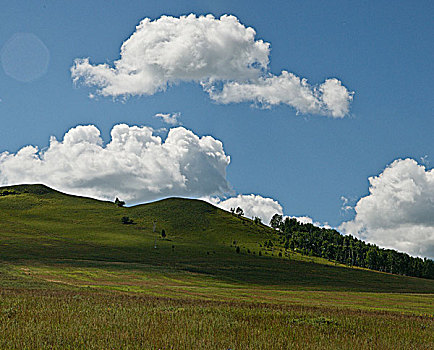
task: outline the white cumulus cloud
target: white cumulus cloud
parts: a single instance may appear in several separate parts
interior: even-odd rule
[[[113,200],[116,196],[129,203],[145,202],[168,196],[208,196],[221,195],[232,192],[226,178],[226,168],[230,162],[230,157],[225,154],[222,143],[210,136],[199,137],[191,131],[181,127],[171,129],[164,141],[153,133],[153,129],[145,126],[141,127],[118,124],[111,131],[111,141],[105,146],[99,131],[94,125],[78,126],[69,130],[60,142],[52,136],[48,149],[40,150],[35,146],[27,146],[12,154],[7,152],[0,153],[0,185],[8,185],[28,183],[42,183],[66,193],[88,196],[95,198]]]
[[[270,73],[269,64],[270,44],[256,38],[256,33],[253,28],[244,26],[235,16],[227,15],[216,18],[211,15],[201,16],[191,15],[178,17],[163,16],[155,20],[146,18],[141,21],[134,32],[122,45],[119,59],[112,64],[92,64],[88,58],[77,58],[71,68],[71,75],[74,82],[81,82],[89,86],[95,86],[99,95],[114,97],[136,95],[150,95],[166,90],[168,86],[184,82],[199,82],[214,101],[221,103],[255,102],[266,107],[279,104],[288,104],[301,113],[317,114],[340,118],[348,114],[353,95],[340,81],[334,78],[328,79],[319,86],[312,86],[305,80],[283,70],[279,76]]]
[[[419,164],[414,159],[398,159],[389,165],[380,175],[369,178],[369,195],[360,199],[355,207],[356,216],[353,220],[341,224],[340,229],[347,233],[356,235],[362,239],[375,243],[382,247],[391,248],[406,252],[412,255],[423,256],[434,258],[434,170]]]

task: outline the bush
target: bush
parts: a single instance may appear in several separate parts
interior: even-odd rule
[[[123,218],[122,216],[121,222],[122,220],[122,224],[134,224],[134,221],[133,220],[126,216],[124,216]]]
[[[18,192],[13,191],[3,190],[5,191],[0,192],[0,196],[14,195],[19,193],[16,193]]]

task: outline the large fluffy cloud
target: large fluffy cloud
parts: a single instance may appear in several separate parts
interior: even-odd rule
[[[354,220],[343,223],[340,228],[345,232],[357,235],[361,238],[384,247],[392,248],[415,255],[434,258],[434,169],[429,170],[412,159],[398,159],[388,166],[380,175],[369,178],[369,195],[360,199],[355,207],[356,214]]]
[[[268,65],[269,45],[261,40],[255,40],[255,31],[242,25],[235,16],[223,16],[217,20],[212,15],[196,17],[194,14],[178,18],[165,16],[153,21],[148,18],[143,19],[129,39],[124,42],[121,48],[121,58],[114,62],[114,68],[105,64],[91,65],[88,59],[77,59],[72,69],[72,75],[74,79],[83,78],[87,84],[99,86],[101,95],[109,96],[130,95],[149,95],[166,88],[168,84],[184,81],[204,81],[240,79],[248,79],[256,77]]]
[[[0,154],[0,185],[7,185],[29,183],[43,183],[54,188],[68,193],[112,200],[117,196],[130,203],[149,201],[167,196],[205,196],[220,195],[230,192],[230,187],[226,179],[226,168],[231,160],[225,153],[221,142],[209,136],[199,137],[187,129],[180,127],[170,130],[165,141],[154,135],[151,128],[120,124],[113,127],[110,142],[105,146],[98,129],[92,125],[78,126],[69,130],[61,142],[52,136],[48,149],[40,150],[34,146],[26,146],[14,154],[6,152]]]
[[[222,103],[231,103],[251,101],[267,106],[283,103],[292,106],[299,112],[326,115],[338,118],[344,116],[348,113],[353,94],[336,79],[328,79],[318,87],[309,85],[306,80],[284,71],[279,75],[274,75],[269,72],[269,62],[270,44],[255,38],[256,34],[254,28],[243,26],[235,16],[224,15],[218,19],[211,15],[197,17],[193,14],[177,18],[166,16],[153,20],[146,18],[141,21],[136,30],[122,45],[119,59],[111,66],[107,64],[92,64],[88,58],[76,59],[71,69],[71,76],[75,82],[80,81],[89,86],[95,86],[99,94],[106,96],[150,95],[165,90],[168,86],[182,82],[199,82],[214,101]]]

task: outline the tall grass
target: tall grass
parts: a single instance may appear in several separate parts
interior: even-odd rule
[[[89,292],[28,290],[24,291],[2,290],[0,294],[0,348],[5,349],[234,349],[406,349],[432,349],[434,345],[434,319],[427,316],[413,316],[384,312],[368,312],[330,308],[234,302],[212,302],[200,300],[184,300]]]

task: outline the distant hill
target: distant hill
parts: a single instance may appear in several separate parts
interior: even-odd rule
[[[398,292],[434,293],[434,280],[401,276],[341,265],[336,262],[313,256],[306,256],[285,248],[286,236],[269,227],[243,217],[238,217],[201,200],[171,198],[132,207],[120,207],[111,202],[107,202],[64,194],[42,185],[20,185],[0,188],[0,261],[5,262],[31,261],[47,263],[67,261],[97,261],[141,264],[150,268],[154,266],[169,268],[173,270],[196,272],[213,276],[221,280],[235,281],[265,285],[281,285],[286,288],[299,289]],[[163,229],[166,236],[162,236]]]

